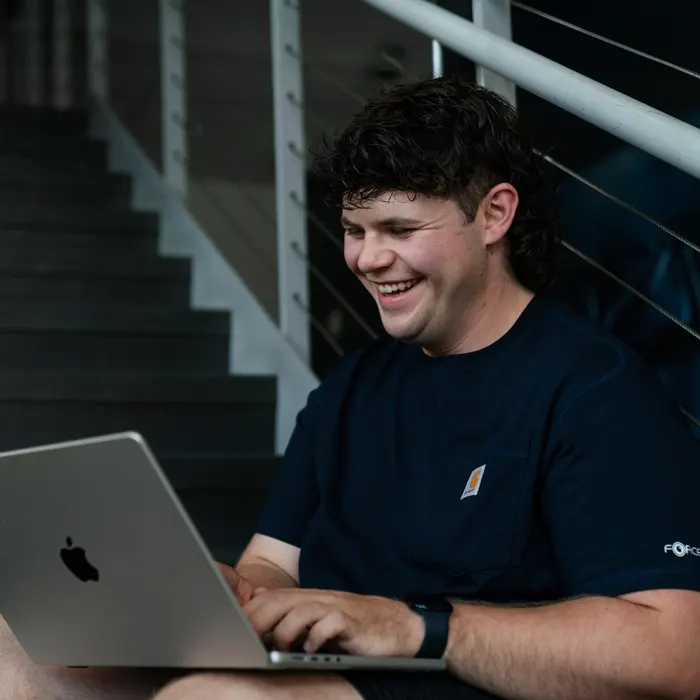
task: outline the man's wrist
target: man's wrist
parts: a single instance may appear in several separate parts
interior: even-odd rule
[[[398,631],[398,635],[396,656],[407,657],[414,658],[422,646],[425,635],[425,622],[421,615],[414,611],[402,601],[397,599],[392,599],[392,603],[395,605],[397,610],[396,615],[398,619],[403,618],[403,623]]]
[[[464,627],[465,619],[469,614],[470,604],[459,603],[453,605],[453,611],[450,617],[447,645],[443,657],[447,662],[449,668],[451,663],[455,658],[455,650],[459,649],[462,653],[465,642],[465,629]]]
[[[410,618],[409,633],[407,636],[408,649],[406,655],[410,657],[415,657],[421,648],[425,638],[426,628],[425,621],[422,615],[409,608],[404,604],[404,608],[408,611]]]

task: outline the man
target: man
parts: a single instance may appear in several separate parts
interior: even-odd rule
[[[258,632],[283,650],[298,645],[311,652],[328,644],[355,654],[445,656],[449,674],[211,674],[187,676],[164,688],[158,699],[450,700],[497,697],[527,700],[625,700],[635,698],[693,699],[700,691],[700,517],[694,500],[700,489],[700,450],[681,414],[650,371],[630,350],[608,335],[553,308],[543,293],[552,281],[558,244],[556,224],[542,186],[542,164],[511,108],[491,92],[455,80],[437,79],[391,89],[364,109],[318,161],[319,174],[342,204],[346,262],[376,301],[388,338],[345,359],[312,395],[302,412],[258,531],[235,570],[224,569]]]

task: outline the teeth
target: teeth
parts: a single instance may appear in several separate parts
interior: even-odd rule
[[[413,280],[405,282],[400,282],[395,284],[387,285],[377,285],[379,292],[385,294],[389,294],[396,293],[400,291],[404,291],[409,289],[416,285],[419,280]]]

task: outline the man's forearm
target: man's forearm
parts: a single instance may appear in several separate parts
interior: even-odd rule
[[[472,604],[456,604],[450,626],[450,635],[446,656],[450,671],[464,680],[506,698],[521,700],[622,700],[646,698],[688,698],[689,662],[678,656],[679,640],[673,638],[673,631],[657,622],[658,611],[615,598],[590,597],[537,607],[500,607]]]
[[[289,574],[279,567],[271,562],[256,558],[240,560],[235,568],[237,572],[255,588],[259,587],[272,588],[292,588],[299,587],[297,583]]]

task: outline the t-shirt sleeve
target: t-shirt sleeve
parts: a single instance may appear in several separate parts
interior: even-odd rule
[[[569,595],[598,595],[615,596],[630,592],[665,588],[700,590],[700,442],[691,431],[688,421],[649,369],[643,366],[626,364],[575,399],[553,428],[542,493],[543,516],[558,564],[562,586]]]
[[[257,533],[265,535],[285,542],[300,548],[307,528],[317,509],[319,500],[319,493],[314,458],[314,440],[315,424],[314,416],[317,402],[318,389],[311,392],[306,405],[297,415],[296,424],[286,450],[281,468],[276,478],[258,524]]]

